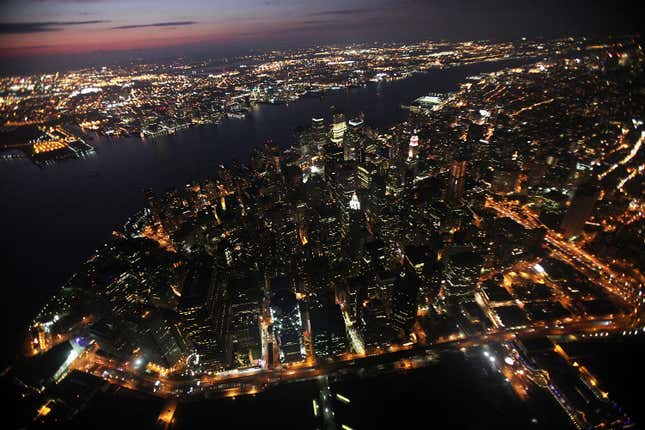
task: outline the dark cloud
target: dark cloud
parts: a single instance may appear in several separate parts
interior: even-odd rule
[[[311,16],[337,16],[360,15],[375,12],[383,10],[382,8],[364,8],[360,9],[350,9],[334,10],[330,10],[318,12],[311,14]]]
[[[96,20],[88,20],[86,21],[61,21],[39,22],[6,23],[0,23],[0,34],[17,34],[32,33],[45,32],[58,31],[63,29],[63,27],[70,26],[104,23],[110,21]]]
[[[48,48],[52,45],[27,45],[25,46],[11,47],[5,48],[1,48],[2,50],[7,51],[16,51],[32,49],[43,49]]]
[[[197,21],[174,21],[170,22],[164,22],[145,24],[141,24],[127,25],[112,27],[112,29],[133,29],[137,28],[160,27],[165,27],[184,26],[197,24]]]

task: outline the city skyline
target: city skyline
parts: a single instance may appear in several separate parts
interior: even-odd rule
[[[8,428],[148,428],[175,430],[213,427],[345,430],[418,427],[520,429],[631,429],[643,423],[640,350],[645,336],[645,56],[634,2],[419,0],[392,1],[207,0],[11,0],[0,5],[0,221],[5,305],[0,380],[1,404],[15,405]]]

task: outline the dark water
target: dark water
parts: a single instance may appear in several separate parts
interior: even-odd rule
[[[598,378],[601,389],[608,392],[610,399],[618,403],[637,424],[637,428],[645,428],[645,412],[642,407],[642,383],[644,379],[642,352],[645,345],[645,334],[641,330],[638,335],[616,336],[606,340],[569,343],[563,345],[568,354],[582,365],[588,367],[593,375]]]
[[[204,400],[180,404],[175,417],[174,429],[181,430],[223,428],[254,429],[284,429],[313,430],[318,428],[314,415],[312,401],[318,393],[315,381],[302,382],[279,385],[256,395],[227,398]]]
[[[522,401],[516,396],[502,374],[492,368],[483,358],[481,351],[473,349],[467,356],[460,352],[443,353],[439,362],[431,366],[402,373],[397,373],[361,378],[344,378],[331,384],[331,391],[351,399],[349,405],[335,400],[333,406],[337,424],[345,424],[354,429],[506,429],[565,430],[574,428],[566,415],[554,399],[545,390],[531,388],[529,399]]]
[[[430,92],[452,91],[470,75],[493,71],[521,63],[512,61],[476,65],[416,75],[406,80],[331,92],[322,97],[306,97],[287,106],[260,106],[246,120],[230,119],[217,125],[192,128],[170,136],[164,136],[145,142],[135,137],[116,140],[102,139],[90,141],[96,148],[96,154],[88,158],[68,160],[41,169],[25,160],[0,162],[0,237],[3,256],[0,265],[4,309],[1,320],[3,330],[9,334],[3,349],[2,362],[10,360],[21,332],[45,301],[128,217],[144,205],[143,188],[150,187],[160,192],[167,188],[182,186],[188,182],[213,176],[217,165],[236,159],[247,161],[251,149],[270,139],[284,146],[294,144],[294,128],[308,125],[313,116],[324,116],[330,119],[332,106],[344,110],[349,117],[361,111],[365,113],[368,124],[379,129],[385,129],[404,119],[408,113],[399,106]]]

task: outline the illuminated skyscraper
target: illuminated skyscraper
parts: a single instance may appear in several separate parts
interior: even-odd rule
[[[356,193],[354,193],[349,203],[349,206],[351,210],[359,210],[361,209],[361,205]]]
[[[303,325],[301,315],[299,302],[290,287],[288,278],[279,277],[271,280],[270,307],[271,317],[275,334],[279,344],[279,353],[281,362],[295,362],[304,359],[306,355],[305,351],[303,335]]]
[[[466,172],[467,162],[463,157],[459,156],[452,161],[450,172],[451,179],[458,179],[462,178],[466,176]]]
[[[419,139],[417,135],[415,134],[416,135],[412,135],[409,141],[408,149],[408,153],[407,162],[411,162],[415,161],[418,157],[419,145]]]
[[[347,129],[347,125],[345,115],[342,113],[336,113],[333,115],[332,136],[331,140],[338,145],[342,144],[344,135]]]
[[[327,132],[327,128],[323,118],[312,118],[312,138],[313,142],[316,147],[316,154],[312,157],[310,170],[311,175],[314,176],[318,175],[324,177],[325,173],[325,147],[328,141]]]
[[[450,170],[450,174],[446,199],[453,201],[458,200],[462,197],[464,190],[466,176],[467,162],[465,156],[462,154],[458,154],[452,162]]]
[[[219,322],[223,320],[220,316],[226,313],[227,306],[224,298],[225,292],[223,283],[215,281],[211,282],[212,269],[206,261],[200,261],[188,274],[184,283],[181,297],[178,304],[178,312],[180,316],[181,326],[195,352],[199,354],[203,362],[216,366],[222,365],[224,361],[224,350],[222,344],[223,327]]]
[[[312,118],[311,131],[312,129],[312,139],[318,150],[321,150],[324,145],[325,145],[327,137],[326,135],[327,129],[325,125],[324,118]]]
[[[372,163],[368,162],[366,163],[362,163],[357,166],[357,181],[359,188],[366,190],[370,188],[373,178],[376,176],[377,170],[376,166]]]
[[[346,254],[351,258],[356,259],[363,251],[365,242],[368,234],[364,210],[363,206],[356,193],[354,192],[348,206],[349,206],[349,210],[347,214],[347,224],[344,226],[345,230],[345,248]]]
[[[365,138],[362,131],[363,124],[364,124],[362,120],[350,120],[348,128],[344,135],[343,142],[343,147],[344,161],[359,160],[360,156],[363,152]]]
[[[363,334],[364,342],[366,346],[372,348],[376,347],[387,348],[395,341],[397,334],[387,313],[387,307],[383,300],[376,298],[371,300],[361,300],[361,304],[357,309],[358,318],[357,325]]]

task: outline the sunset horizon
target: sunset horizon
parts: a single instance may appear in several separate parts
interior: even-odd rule
[[[431,1],[365,1],[361,0],[320,2],[282,1],[223,1],[212,4],[199,0],[176,2],[137,0],[37,0],[17,1],[11,0],[0,6],[0,58],[40,57],[183,47],[190,48],[266,49],[276,45],[288,47],[352,41],[360,42],[390,40],[448,39],[453,40],[510,39],[522,37],[591,36],[599,32],[611,33],[619,36],[633,33],[636,29],[637,20],[605,0],[589,6],[579,0],[553,8],[555,1],[544,2],[537,12],[529,8],[510,9],[511,2]]]

